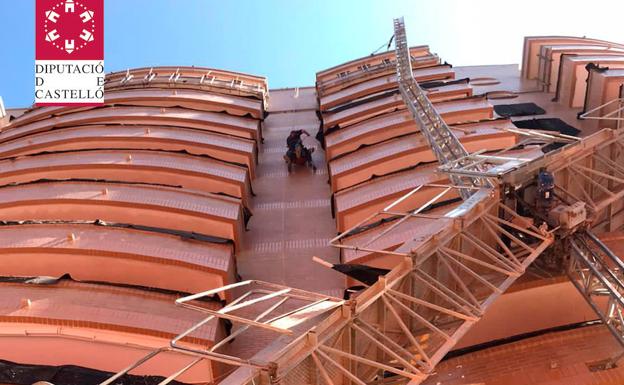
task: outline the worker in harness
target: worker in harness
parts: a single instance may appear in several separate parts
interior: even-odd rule
[[[312,160],[312,153],[314,152],[314,148],[309,149],[304,146],[301,137],[304,134],[309,137],[310,135],[304,128],[299,130],[292,130],[286,140],[287,147],[288,147],[286,154],[284,156],[284,160],[286,161],[289,174],[292,170],[292,164],[308,165],[315,171],[317,170]]]

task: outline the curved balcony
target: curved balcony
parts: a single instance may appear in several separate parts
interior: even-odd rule
[[[316,73],[316,83],[319,90],[319,95],[324,95],[340,88],[341,84],[350,85],[355,84],[364,79],[390,74],[396,71],[395,55],[393,50],[359,58]],[[416,46],[410,48],[410,54],[413,58],[412,63],[413,67],[433,65],[438,64],[439,60],[438,56],[430,54],[428,46]]]
[[[0,322],[3,333],[3,341],[0,350],[3,359],[14,362],[27,362],[32,365],[44,365],[57,366],[70,364],[114,373],[151,350],[168,345],[168,340],[197,322],[197,312],[174,306],[175,296],[116,286],[83,283],[61,280],[55,284],[37,285],[21,283],[0,283],[3,295],[0,301]],[[155,360],[136,370],[133,374],[143,374],[167,376],[189,362],[188,355],[169,354],[161,360]],[[215,319],[189,337],[186,343],[198,347],[211,346],[225,334]],[[178,379],[187,382],[210,382],[215,376],[215,367],[204,363],[194,368]],[[219,302],[203,302],[202,306],[215,310],[220,308]]]
[[[239,252],[253,194],[251,184],[255,172],[268,89],[265,78],[227,71],[190,67],[157,67],[135,69],[106,75],[105,105],[101,107],[34,107],[2,127],[0,140],[0,262],[2,266],[0,312],[3,334],[2,358],[12,367],[77,365],[92,375],[103,375],[102,371],[115,372],[153,350],[168,347],[171,339],[199,321],[197,312],[174,306],[180,294],[201,292],[230,284],[238,280],[234,252]],[[131,374],[168,376],[189,363],[189,355],[168,350]],[[215,318],[183,340],[186,347],[208,350],[225,337],[224,325]],[[177,379],[185,383],[211,383],[222,373],[220,365],[205,359]],[[222,302],[202,300],[201,306],[214,311],[222,308]],[[231,301],[230,293],[215,299]]]
[[[214,194],[194,193],[174,188],[94,182],[45,182],[13,186],[0,188],[0,219],[7,221],[25,221],[29,220],[52,221],[89,221],[102,220],[106,222],[129,224],[198,233],[232,241],[238,246],[244,227],[244,214],[239,200]]]
[[[360,246],[379,251],[393,251],[411,240],[416,243],[424,243],[433,235],[448,227],[452,218],[440,218],[433,220],[427,218],[413,217],[407,219],[399,225],[394,227],[391,231],[385,232],[394,225],[393,221],[384,222],[363,231],[356,231],[343,239],[347,244]],[[375,267],[391,269],[405,257],[363,250],[342,249],[342,263],[351,263],[364,264]],[[446,205],[427,211],[428,215],[443,215],[460,205],[449,200],[454,197],[450,195],[444,200],[449,201]],[[436,188],[435,194],[439,194],[445,188]]]
[[[531,36],[525,37],[524,42],[522,66],[522,77],[529,79],[537,79],[539,72],[541,47],[547,45],[580,45],[587,46],[591,45],[606,46],[620,49],[624,49],[624,44],[619,44],[602,40],[581,37],[563,36]]]
[[[247,166],[252,179],[255,174],[257,153],[255,141],[204,131],[164,126],[89,125],[85,126],[62,128],[22,137],[8,141],[0,142],[0,158],[5,158],[49,152],[108,149],[139,150],[157,150],[185,152],[196,155],[203,155],[226,162]]]
[[[414,134],[393,139],[367,147],[334,160],[329,163],[330,177],[332,192],[336,192],[346,188],[371,179],[375,176],[382,176],[403,169],[415,166],[419,164],[435,161],[435,158],[425,138],[418,134]],[[470,134],[461,133],[457,135],[464,146],[470,152],[486,149],[491,150],[503,149],[516,143],[517,138],[515,134],[494,129],[482,129]]]
[[[394,59],[388,62],[384,62],[374,65],[363,64],[357,71],[344,74],[322,82],[317,82],[316,87],[319,96],[323,97],[340,91],[352,86],[381,77],[394,74],[396,71]],[[435,53],[416,57],[412,57],[411,63],[413,69],[423,68],[436,66],[440,64],[440,59]]]
[[[84,179],[163,185],[211,193],[222,194],[241,199],[245,207],[250,207],[251,186],[248,173],[246,168],[203,157],[159,151],[117,150],[96,150],[94,151],[76,151],[21,157],[14,159],[0,161],[0,185],[21,184],[45,179],[52,180],[61,180]]]
[[[110,226],[99,226],[91,224],[49,223],[9,225],[0,226],[0,258],[3,276],[22,277],[41,276],[60,277],[68,273],[74,280],[112,283],[163,289],[186,293],[200,292],[215,287],[223,286],[235,280],[235,270],[232,245],[225,243],[221,244],[183,238],[172,234]]]
[[[396,74],[377,78],[360,83],[331,94],[320,97],[320,110],[325,111],[332,108],[349,102],[365,96],[391,89],[398,89],[398,84]],[[449,80],[454,79],[455,73],[449,65],[439,65],[437,66],[415,69],[413,70],[414,78],[419,82],[423,82],[437,80]]]
[[[409,111],[402,109],[401,110],[380,115],[360,122],[355,124],[329,133],[325,136],[326,152],[327,159],[332,159],[338,156],[348,153],[366,145],[371,145],[391,138],[419,131]],[[505,126],[509,126],[509,122],[504,123],[498,122]]]
[[[250,97],[265,101],[268,90],[267,78],[238,72],[202,67],[186,67],[162,66],[160,67],[149,67],[129,69],[125,71],[114,72],[107,75],[105,86],[107,90],[154,87],[161,88],[182,88],[204,90],[235,95]]]
[[[117,124],[160,125],[182,127],[215,132],[260,141],[260,122],[254,119],[241,117],[218,113],[197,111],[180,108],[132,107],[104,107],[83,111],[70,113],[43,120],[33,122],[22,125],[9,125],[0,132],[0,141],[9,140],[32,134],[51,130],[56,128],[92,124]]]
[[[257,119],[262,119],[264,115],[261,102],[253,99],[187,89],[175,90],[152,88],[137,89],[110,91],[106,91],[104,101],[105,105],[134,106],[157,107],[181,107],[193,110],[211,112],[224,112],[231,115],[251,117]],[[71,112],[88,110],[92,108],[65,106],[52,106],[48,107],[38,107],[31,109],[11,122],[11,127],[15,127],[36,121],[51,118]]]
[[[334,196],[334,209],[337,231],[342,232],[346,231],[393,202],[420,185],[429,184],[441,184],[448,181],[445,175],[436,173],[438,163],[419,165],[412,169],[397,172],[384,176],[374,178],[370,180],[337,192]],[[414,207],[418,207],[433,197],[432,194],[422,194],[420,190],[396,206],[396,212],[406,212]],[[424,190],[433,190],[424,187]]]
[[[346,127],[386,113],[398,110],[406,109],[405,104],[400,94],[394,92],[394,94],[377,98],[373,100],[342,110],[332,113],[325,113],[323,116],[323,127],[326,132],[330,128],[338,126],[343,129]],[[450,124],[488,119],[493,117],[493,108],[487,100],[483,97],[473,97],[461,99],[456,99],[465,92],[460,89],[460,95],[453,95],[451,100],[447,100],[436,101],[435,105],[442,117]],[[441,87],[436,90],[439,91],[444,87]]]

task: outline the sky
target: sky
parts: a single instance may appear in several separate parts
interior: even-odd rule
[[[454,65],[501,64],[521,63],[523,36],[534,35],[570,35],[591,37],[624,43],[624,0],[605,0],[597,2],[581,0],[257,0],[105,0],[105,71],[110,72],[135,67],[166,65],[191,65],[227,69],[267,76],[270,88],[313,86],[316,72],[371,53],[387,42],[392,34],[392,18],[404,15],[409,45],[427,44],[444,60]],[[7,107],[23,107],[32,104],[34,97],[34,0],[0,0],[0,93]]]

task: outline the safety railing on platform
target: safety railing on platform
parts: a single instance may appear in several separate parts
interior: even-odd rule
[[[443,165],[453,162],[459,162],[469,156],[467,152],[453,132],[444,121],[413,76],[403,18],[394,19],[395,42],[397,61],[397,74],[400,92],[405,102],[420,130],[427,140],[439,163]],[[449,175],[453,185],[467,185],[475,187],[492,187],[491,183],[486,179],[470,177],[464,178],[458,175]],[[462,190],[462,198],[467,199],[471,190]]]
[[[267,102],[268,92],[265,85],[257,83],[246,82],[244,78],[240,78],[233,75],[228,75],[227,78],[221,76],[219,72],[208,71],[201,73],[186,73],[179,68],[172,72],[164,72],[158,69],[151,68],[149,72],[142,70],[134,70],[128,69],[123,77],[117,73],[107,75],[105,82],[106,90],[133,88],[153,87],[170,88],[190,88],[225,92],[236,95],[247,96],[254,96],[266,102]]]
[[[396,61],[395,57],[390,59],[387,59],[377,64],[364,64],[359,67],[357,71],[342,73],[335,78],[317,83],[317,89],[322,96],[326,91],[336,87],[345,88],[364,78],[376,76],[374,75],[387,72],[394,74],[396,69]],[[418,66],[418,62],[422,66],[432,61],[430,57],[415,58],[411,57],[411,66]],[[439,63],[437,56],[433,56],[437,59],[435,63]]]

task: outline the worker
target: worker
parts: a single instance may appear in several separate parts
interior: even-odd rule
[[[289,154],[288,155],[292,160],[292,156],[294,156],[294,152],[298,144],[303,144],[301,139],[301,135],[304,134],[307,136],[311,136],[310,135],[306,130],[302,129],[298,130],[292,130],[286,140],[287,145]]]

